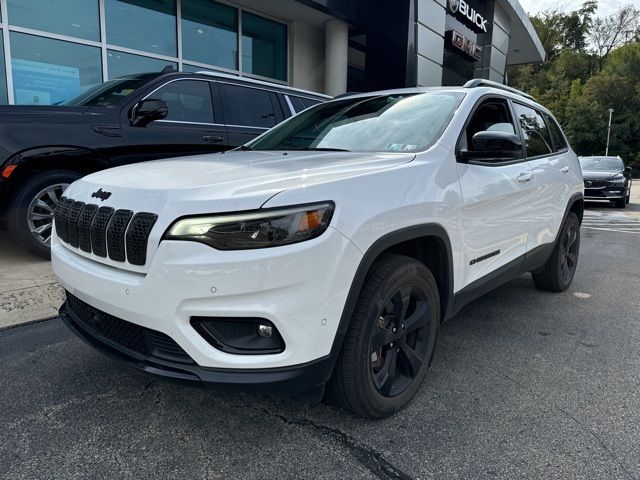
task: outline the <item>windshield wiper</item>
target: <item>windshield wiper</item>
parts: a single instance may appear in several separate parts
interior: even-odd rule
[[[252,151],[253,149],[254,148],[245,145],[241,145],[241,146],[235,148],[232,150],[239,151]]]
[[[291,149],[294,150],[315,151],[336,151],[349,152],[350,150],[340,148],[322,147],[301,147],[299,148],[298,147]]]

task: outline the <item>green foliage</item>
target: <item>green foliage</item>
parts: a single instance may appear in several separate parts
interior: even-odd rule
[[[531,19],[547,51],[547,59],[543,64],[508,67],[509,84],[531,94],[556,115],[576,152],[581,155],[605,154],[609,108],[613,109],[609,154],[619,155],[629,162],[640,166],[640,43],[637,38],[630,38],[626,42],[604,53],[589,50],[590,29],[594,23],[595,2],[590,0],[580,9],[570,13],[546,12]],[[620,7],[628,9],[623,13],[628,14],[630,7]],[[596,19],[595,24],[602,25],[600,20]]]

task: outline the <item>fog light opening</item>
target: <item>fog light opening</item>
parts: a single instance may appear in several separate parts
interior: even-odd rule
[[[191,323],[194,329],[209,343],[214,347],[224,352],[241,355],[276,354],[285,350],[285,342],[277,329],[270,321],[261,318],[191,317]]]

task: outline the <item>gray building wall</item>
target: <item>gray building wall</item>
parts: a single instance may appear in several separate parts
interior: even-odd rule
[[[417,86],[438,86],[442,84],[442,74],[445,27],[447,0],[415,0],[416,14],[415,30],[416,42]],[[474,78],[483,78],[499,82],[504,82],[509,44],[511,35],[511,19],[504,9],[494,2],[484,2],[487,9],[488,33],[481,35],[483,51],[482,60],[478,62],[474,71]]]
[[[416,82],[418,86],[440,86],[442,81],[442,72],[444,41],[445,21],[446,12],[445,8],[446,0],[416,0],[415,7],[417,11],[415,17],[417,19],[415,23],[417,75]]]

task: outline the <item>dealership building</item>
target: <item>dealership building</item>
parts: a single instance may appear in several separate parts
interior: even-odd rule
[[[128,74],[161,70],[168,66],[187,72],[211,70],[260,79],[333,95],[351,91],[362,91],[409,86],[459,85],[472,78],[483,78],[505,83],[506,65],[540,62],[544,59],[544,51],[530,21],[517,0],[237,0],[0,0],[0,104],[56,104],[73,97],[96,83]]]

